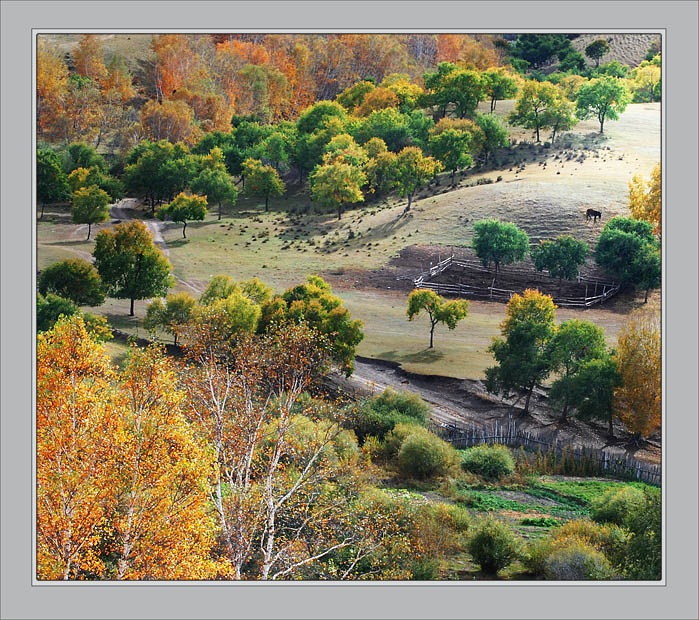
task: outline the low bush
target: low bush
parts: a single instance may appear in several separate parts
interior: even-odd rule
[[[591,504],[591,516],[593,520],[602,523],[613,523],[621,526],[626,524],[631,515],[643,509],[646,499],[642,490],[633,487],[628,486],[618,489],[611,489]]]
[[[402,475],[420,479],[424,479],[445,474],[456,464],[456,452],[452,446],[435,435],[426,431],[409,434],[403,441],[397,455],[397,464]]]
[[[487,445],[489,444],[481,444],[465,451],[465,453],[462,463],[462,467],[465,471],[477,474],[489,480],[499,480],[514,473],[515,469],[515,463],[510,451],[506,446],[499,444]]]
[[[517,537],[507,525],[498,521],[489,519],[480,523],[476,528],[468,544],[468,550],[476,563],[480,566],[482,571],[489,574],[495,574],[513,562],[519,555],[519,542]]]
[[[555,527],[561,524],[556,518],[550,517],[528,517],[520,520],[520,524],[525,526],[546,527]]]
[[[398,392],[388,389],[379,396],[363,403],[357,410],[355,415],[350,419],[349,424],[354,431],[361,444],[369,436],[375,436],[381,439],[399,423],[416,424],[422,426],[426,423],[430,407],[416,394]]]
[[[548,580],[565,581],[606,580],[613,578],[613,570],[606,556],[593,546],[580,540],[576,540],[565,546],[554,550],[544,561],[544,577]]]

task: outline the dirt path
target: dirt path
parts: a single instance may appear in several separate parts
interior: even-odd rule
[[[557,413],[548,406],[546,393],[537,389],[532,398],[529,416],[520,417],[521,405],[512,400],[504,401],[488,393],[481,381],[410,373],[405,371],[396,363],[359,357],[355,361],[355,372],[350,378],[333,374],[331,381],[335,387],[356,399],[379,394],[387,388],[415,393],[432,406],[431,416],[434,422],[463,429],[481,428],[496,421],[504,423],[511,417],[515,418],[520,430],[531,433],[542,441],[557,442],[561,445],[572,445],[599,448],[609,448],[610,453],[628,453],[636,458],[655,463],[660,461],[660,445],[659,440],[639,450],[628,450],[624,443],[610,443],[604,425],[587,424],[571,418],[566,424],[559,424]],[[628,439],[624,430],[615,426],[615,434],[622,440]]]

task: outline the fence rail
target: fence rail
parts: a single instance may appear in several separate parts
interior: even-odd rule
[[[659,487],[662,481],[662,467],[645,462],[626,455],[610,454],[609,449],[572,446],[544,440],[529,431],[523,431],[511,417],[503,423],[496,421],[493,425],[482,427],[460,428],[447,425],[432,423],[430,429],[459,450],[485,443],[494,443],[523,448],[529,451],[543,449],[554,452],[559,460],[565,456],[573,459],[579,464],[592,463],[597,471],[603,475],[644,482]]]
[[[493,286],[487,287],[480,287],[462,284],[449,284],[432,282],[428,280],[448,270],[454,266],[458,266],[473,271],[484,273],[491,273],[477,262],[454,258],[452,250],[452,255],[448,256],[427,270],[421,272],[413,281],[414,288],[426,288],[434,291],[439,294],[464,295],[500,301],[508,301],[517,291],[497,288]],[[553,300],[558,306],[588,308],[602,302],[616,294],[620,289],[620,284],[612,281],[586,276],[577,276],[577,282],[585,287],[585,297],[554,297]],[[531,275],[531,271],[510,267],[504,272],[510,274]],[[588,295],[589,289],[594,285],[594,295]],[[597,292],[601,287],[602,293]]]

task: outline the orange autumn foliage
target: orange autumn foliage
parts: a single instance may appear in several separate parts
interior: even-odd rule
[[[37,70],[36,77],[37,99],[37,118],[38,128],[40,132],[54,133],[59,121],[67,95],[69,72],[63,60],[55,49],[47,45],[40,38],[37,48]]]
[[[617,351],[618,369],[621,376],[622,386],[616,389],[614,395],[614,413],[627,427],[633,433],[642,437],[648,437],[660,428],[662,416],[662,354],[660,324],[660,317],[651,310],[632,314],[632,318],[621,331],[618,337]]]
[[[81,75],[100,83],[107,77],[107,69],[104,63],[104,53],[100,37],[92,34],[85,34],[81,38],[73,54],[75,67],[76,71]]]
[[[152,141],[168,140],[172,143],[182,142],[188,145],[194,144],[201,134],[201,130],[193,124],[194,116],[192,108],[184,101],[165,100],[161,103],[150,99],[142,108],[140,114],[140,123],[145,137]]]

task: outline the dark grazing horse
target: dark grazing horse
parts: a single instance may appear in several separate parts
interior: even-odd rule
[[[588,208],[586,212],[586,220],[590,220],[592,218],[594,223],[599,218],[601,221],[602,214],[601,212],[590,208]]]

